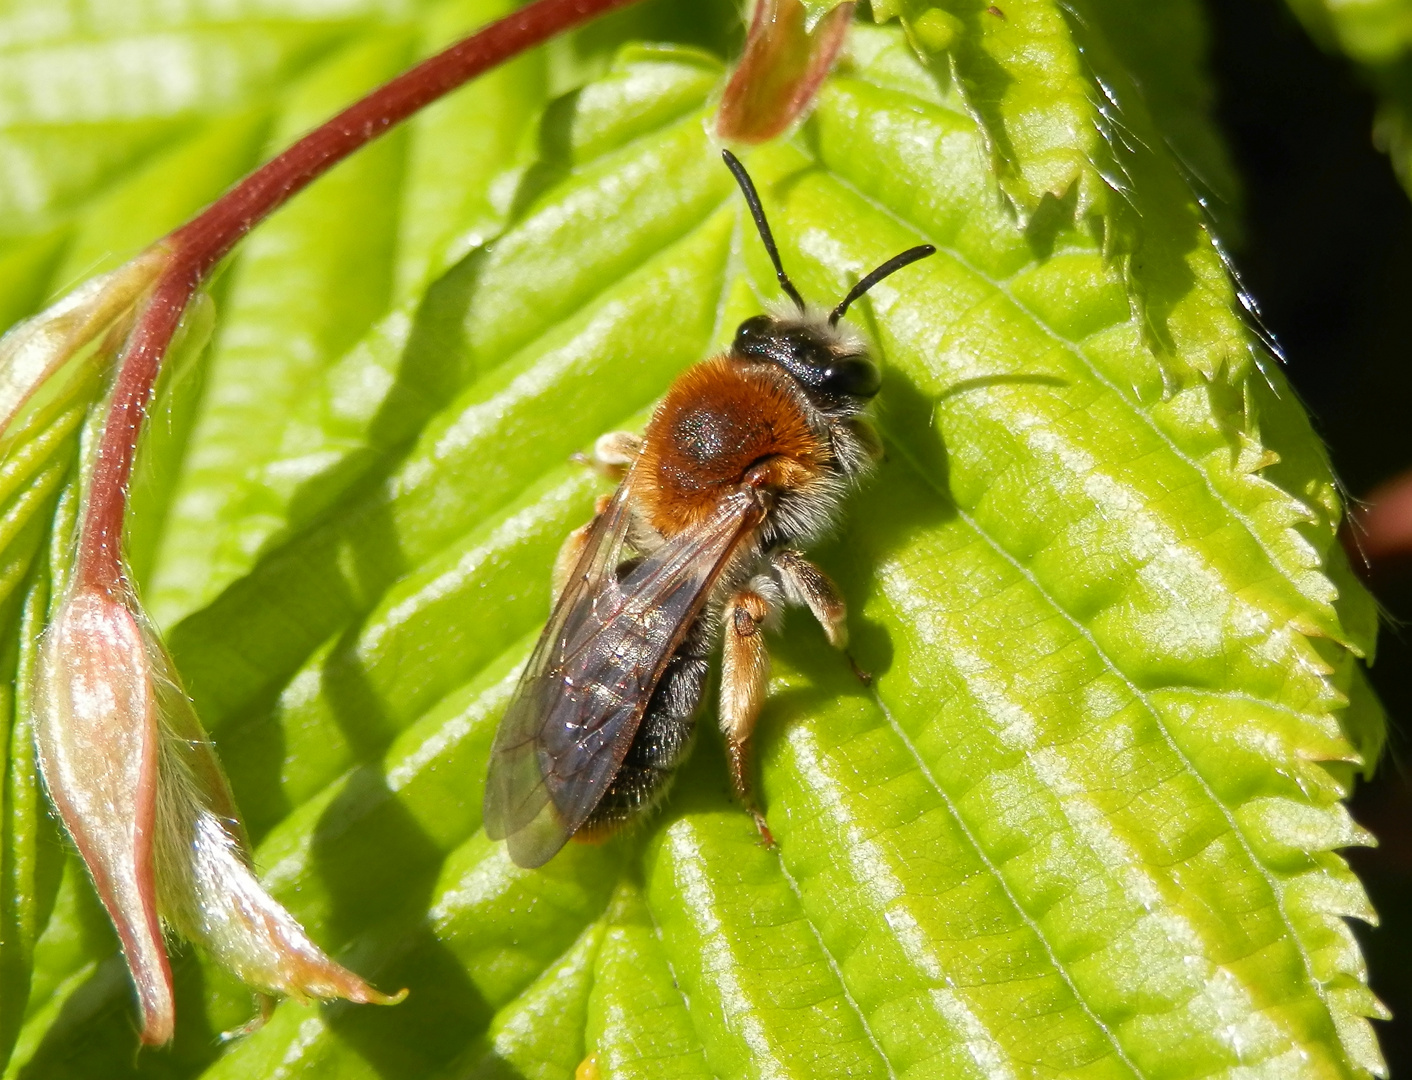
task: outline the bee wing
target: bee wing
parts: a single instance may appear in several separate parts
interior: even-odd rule
[[[584,551],[538,643],[498,729],[490,760],[483,821],[491,839],[507,838],[511,857],[522,867],[544,864],[588,818],[615,777],[668,660],[699,612],[720,573],[741,539],[759,521],[759,506],[752,492],[741,490],[725,498],[710,517],[669,540],[620,579],[617,574],[628,526],[627,480],[592,527]]]

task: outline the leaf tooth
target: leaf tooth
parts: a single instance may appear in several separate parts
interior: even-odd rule
[[[1333,988],[1330,993],[1340,1005],[1344,1012],[1351,1016],[1384,1021],[1393,1019],[1393,1015],[1384,1003],[1373,994],[1366,984]]]
[[[1387,1064],[1381,1052],[1376,1033],[1357,1007],[1347,1010],[1340,1009],[1333,1014],[1340,1041],[1349,1060],[1354,1066],[1376,1077],[1385,1077],[1389,1075]]]
[[[1322,914],[1310,920],[1310,932],[1306,932],[1312,971],[1327,990],[1340,989],[1363,989],[1367,994],[1367,1001],[1376,1000],[1368,988],[1368,971],[1358,942],[1347,922],[1337,915]]]
[[[1298,868],[1313,853],[1330,851],[1349,846],[1371,846],[1377,842],[1367,830],[1356,824],[1342,803],[1315,807],[1301,800],[1272,796],[1252,798],[1234,809],[1233,813],[1257,855],[1270,867],[1288,871]]]
[[[1149,696],[1158,712],[1166,718],[1174,739],[1223,801],[1232,806],[1257,795],[1285,795],[1324,805],[1345,796],[1347,788],[1319,762],[1354,762],[1360,759],[1330,713],[1300,712],[1244,695],[1197,688],[1157,690]]]
[[[1286,901],[1294,910],[1356,918],[1370,925],[1378,925],[1378,917],[1368,898],[1363,885],[1342,859],[1327,854],[1319,860],[1320,868],[1292,876],[1285,884]]]

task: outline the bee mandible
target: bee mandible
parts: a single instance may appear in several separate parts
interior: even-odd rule
[[[506,839],[512,860],[525,868],[543,865],[572,837],[589,841],[607,835],[660,800],[690,745],[716,642],[722,659],[719,712],[733,788],[768,843],[771,835],[752,793],[750,738],[766,692],[770,661],[761,630],[775,626],[785,605],[805,606],[819,622],[832,646],[847,647],[845,605],[834,583],[801,552],[831,531],[846,495],[874,466],[880,444],[864,414],[880,386],[880,374],[862,337],[840,323],[849,306],[883,278],[936,250],[927,244],[899,253],[862,278],[830,312],[807,305],[786,274],[754,184],[734,154],[722,154],[739,185],[789,305],[743,321],[728,352],[692,366],[675,380],[640,436],[618,431],[596,440],[596,463],[623,476],[615,494],[600,501],[594,520],[569,535],[555,564],[555,606],[497,731],[490,759],[483,820],[491,839]]]

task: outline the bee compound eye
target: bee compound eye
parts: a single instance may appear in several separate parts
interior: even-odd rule
[[[830,363],[822,371],[818,386],[821,391],[833,395],[844,395],[863,398],[871,398],[877,394],[881,383],[880,373],[875,364],[863,357],[851,357]]]

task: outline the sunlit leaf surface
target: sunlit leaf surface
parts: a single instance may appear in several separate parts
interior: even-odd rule
[[[7,664],[18,672],[4,801],[0,1051],[16,1040],[6,1077],[565,1077],[587,1058],[606,1077],[1359,1077],[1382,1068],[1367,1017],[1381,1015],[1344,919],[1372,914],[1336,849],[1366,841],[1340,801],[1382,742],[1382,717],[1363,680],[1376,618],[1334,540],[1341,509],[1321,446],[1243,311],[1216,238],[1237,225],[1197,200],[1235,187],[1208,117],[1197,6],[1166,0],[1141,20],[1116,0],[875,3],[806,125],[747,157],[800,290],[827,301],[896,250],[930,241],[940,253],[883,283],[849,316],[876,339],[885,374],[878,412],[888,459],[818,559],[844,586],[865,687],[802,617],[778,636],[773,693],[760,727],[762,794],[779,849],[766,850],[731,799],[710,716],[663,812],[634,834],[521,871],[479,829],[485,761],[494,728],[547,609],[552,555],[605,485],[569,458],[607,430],[638,425],[677,371],[720,348],[777,290],[707,123],[740,27],[732,5],[649,4],[491,74],[331,173],[254,234],[213,288],[218,315],[211,346],[177,357],[146,445],[130,541],[135,571],[231,776],[266,881],[321,945],[406,1003],[390,1009],[280,1005],[262,1030],[220,1043],[254,1014],[250,996],[188,951],[177,960],[179,1032],[173,1049],[136,1056],[129,984],[86,881],[55,840],[32,777],[24,694],[54,561],[45,544],[84,410],[52,409],[0,471]],[[0,136],[14,148],[0,188],[0,315],[19,318],[51,291],[127,256],[321,116],[455,35],[506,10],[505,2],[29,5],[16,1],[0,15]]]

